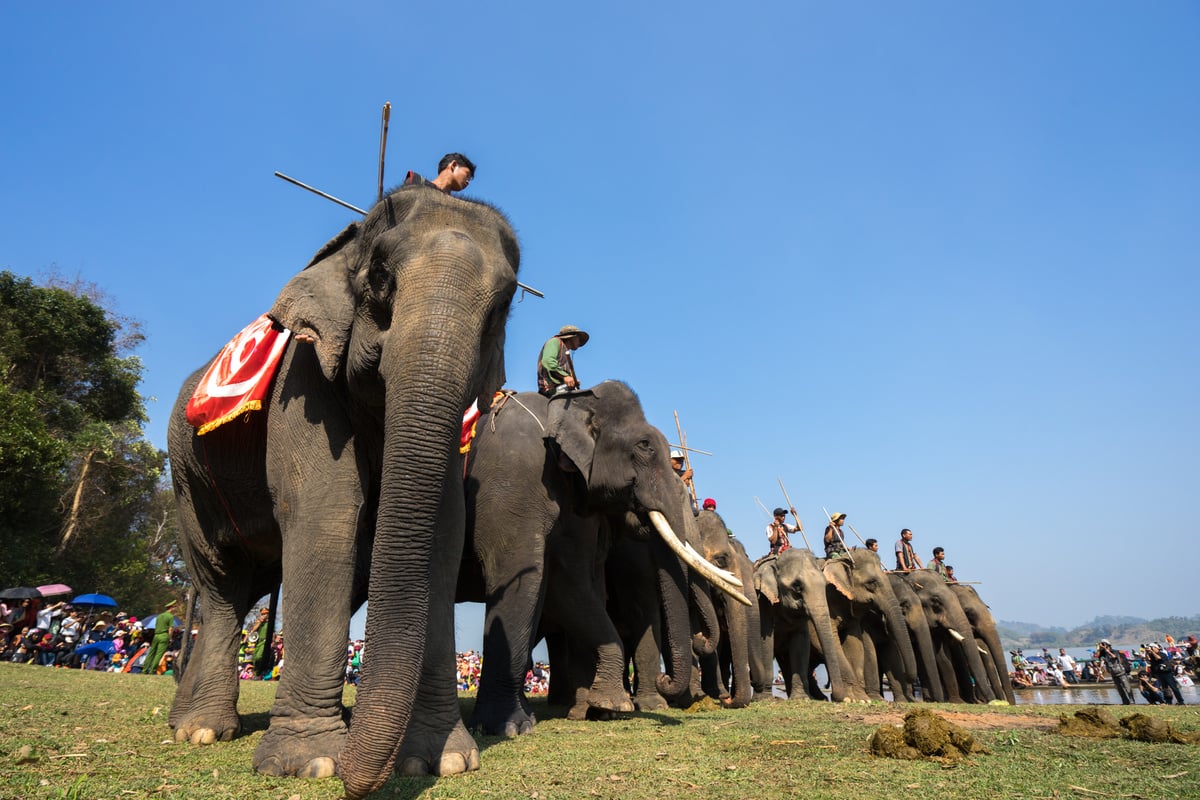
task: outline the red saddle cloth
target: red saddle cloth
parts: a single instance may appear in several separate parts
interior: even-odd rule
[[[186,407],[186,419],[197,431],[198,435],[203,435],[249,411],[261,410],[265,397],[291,334],[289,330],[276,327],[268,315],[264,314],[244,329],[227,344],[210,366],[198,384]]]

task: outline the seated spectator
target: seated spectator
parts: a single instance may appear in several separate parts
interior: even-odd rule
[[[1018,668],[1012,675],[1012,683],[1015,688],[1029,688],[1033,686],[1033,683],[1027,672],[1022,668]]]
[[[1144,669],[1139,672],[1139,688],[1142,695],[1151,705],[1164,704],[1164,696],[1158,683],[1154,678],[1150,676],[1147,670]]]

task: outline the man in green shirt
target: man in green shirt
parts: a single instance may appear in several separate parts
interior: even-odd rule
[[[172,630],[176,625],[176,619],[171,611],[177,606],[177,601],[171,600],[163,611],[156,617],[153,637],[142,668],[142,674],[157,674],[157,667],[166,654],[169,647]]]
[[[585,345],[590,337],[588,333],[572,325],[566,325],[544,344],[540,354],[537,369],[538,391],[545,396],[550,397],[560,392],[577,389],[579,385],[571,358],[571,351],[576,350]]]

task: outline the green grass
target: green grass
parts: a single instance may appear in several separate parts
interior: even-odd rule
[[[1066,738],[1049,731],[1060,712],[1073,712],[1079,706],[1021,706],[1009,708],[937,705],[934,710],[972,715],[966,725],[991,752],[955,766],[874,758],[867,753],[866,740],[887,714],[897,723],[906,706],[841,706],[825,703],[765,701],[742,710],[675,711],[638,715],[609,722],[569,722],[556,710],[534,702],[541,723],[533,734],[513,739],[479,737],[482,766],[479,772],[442,779],[391,779],[378,798],[452,798],[464,800],[588,798],[722,800],[741,798],[897,798],[927,793],[954,798],[1200,798],[1200,747]],[[251,753],[265,728],[275,685],[243,681],[240,708],[248,733],[232,743],[203,747],[172,744],[166,718],[175,686],[170,678],[57,670],[4,663],[0,667],[0,798],[132,799],[153,798],[319,799],[340,797],[340,782],[268,778],[251,771]],[[1200,731],[1200,707],[1137,707],[1138,711],[1166,719],[1182,730]],[[26,763],[17,763],[26,747]]]

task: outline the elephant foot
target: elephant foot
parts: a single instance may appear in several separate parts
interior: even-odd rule
[[[291,776],[303,778],[326,778],[334,775],[337,759],[347,739],[347,730],[340,713],[337,717],[273,719],[270,727],[255,750],[252,763],[257,772],[274,776]]]
[[[231,714],[227,712],[211,714],[197,713],[184,715],[178,720],[171,723],[174,730],[174,742],[179,743],[190,743],[196,745],[207,745],[219,741],[230,741],[240,734],[241,730],[240,720],[235,711]]]
[[[667,709],[669,706],[666,700],[656,692],[646,695],[639,695],[634,698],[634,703],[638,711],[646,712],[651,711],[658,711]]]
[[[458,774],[479,769],[480,763],[478,746],[460,719],[456,720],[448,734],[423,721],[418,722],[415,717],[406,734],[397,761],[397,772],[406,776],[444,776]]]
[[[749,705],[749,701],[735,698],[731,696],[727,696],[720,699],[724,708],[744,708]]]
[[[480,732],[486,735],[502,735],[509,739],[532,732],[537,723],[535,714],[520,707],[509,709],[491,706],[482,706],[477,702],[474,712],[469,723],[471,730]]]
[[[634,705],[629,695],[623,689],[613,692],[593,689],[588,692],[587,701],[588,707],[601,711],[607,711],[619,713],[631,713],[635,710]]]

